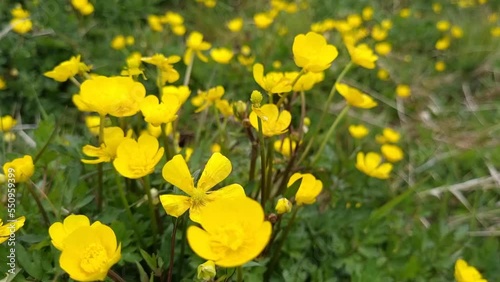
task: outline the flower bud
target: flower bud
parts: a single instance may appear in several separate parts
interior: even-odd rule
[[[233,112],[235,116],[238,120],[243,120],[246,116],[247,104],[244,102],[240,100],[238,100],[232,104],[233,110]]]
[[[255,107],[259,108],[261,103],[263,99],[263,97],[260,91],[255,90],[251,93],[251,97],[250,100],[252,104],[253,107]]]
[[[216,277],[216,273],[215,264],[213,261],[209,260],[204,263],[199,265],[197,269],[197,278],[204,281],[209,281]]]
[[[275,209],[278,214],[282,214],[290,212],[292,208],[292,204],[289,200],[285,198],[282,198],[277,201],[277,203]]]

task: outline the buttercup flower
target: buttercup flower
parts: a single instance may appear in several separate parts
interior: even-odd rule
[[[121,142],[116,151],[116,157],[113,162],[115,169],[123,176],[128,178],[135,179],[145,176],[152,173],[156,165],[160,160],[164,153],[164,148],[159,146],[158,140],[154,137],[148,134],[144,134],[139,137],[138,141],[131,139],[127,139]]]
[[[96,112],[103,116],[109,114],[113,116],[120,117],[131,116],[138,112],[140,103],[144,99],[146,92],[144,86],[140,83],[135,81],[129,77],[113,77],[97,76],[82,83],[80,90],[80,94],[73,95],[73,102],[80,111],[92,112]]]
[[[173,96],[167,96],[163,95],[163,97],[168,98],[168,102],[163,99],[162,98],[162,102],[159,102],[158,98],[154,95],[147,95],[140,105],[140,109],[145,118],[145,121],[155,126],[159,126],[163,123],[168,123],[173,121],[177,119],[177,112],[181,105],[177,97]]]
[[[457,282],[488,282],[487,280],[483,278],[480,272],[474,267],[467,264],[467,262],[462,259],[458,259],[455,264],[455,270],[454,275]]]
[[[253,76],[255,81],[265,90],[270,93],[283,93],[290,92],[292,89],[291,82],[283,73],[279,72],[273,72],[267,73],[264,77],[264,68],[262,64],[258,63],[253,66]]]
[[[216,107],[224,117],[229,117],[234,115],[233,108],[229,101],[224,99],[220,99],[215,101],[215,105]]]
[[[446,63],[443,61],[437,61],[435,64],[435,70],[439,72],[443,72],[446,68]]]
[[[0,90],[3,90],[7,88],[7,85],[3,77],[1,75],[0,78]]]
[[[123,130],[119,127],[108,127],[104,128],[103,143],[98,147],[90,145],[85,145],[82,150],[84,154],[90,157],[97,157],[97,159],[91,160],[82,159],[81,162],[88,164],[95,164],[103,162],[111,162],[116,156],[117,149],[120,144],[126,139],[130,139],[133,131],[129,131],[125,137]],[[99,131],[99,128],[96,130]],[[99,134],[99,132],[96,133]]]
[[[180,57],[176,55],[171,55],[173,56],[166,57],[162,54],[156,54],[151,57],[141,58],[146,63],[155,65],[161,71],[162,79],[162,86],[167,82],[172,83],[178,80],[180,76],[173,66],[176,63],[180,61]]]
[[[159,17],[155,15],[148,15],[147,20],[148,24],[152,31],[159,32],[163,31],[163,28],[160,17]]]
[[[203,41],[203,36],[201,33],[194,31],[188,36],[186,44],[187,48],[187,49],[184,55],[184,63],[188,66],[193,58],[194,53],[196,53],[197,57],[204,62],[208,62],[208,58],[200,51],[205,51],[211,48],[211,44],[207,42]]]
[[[360,66],[368,69],[372,69],[375,68],[375,62],[376,62],[378,58],[375,54],[374,56],[372,49],[367,46],[369,45],[363,44],[359,44],[361,45],[353,46],[347,46],[347,48],[351,57],[352,62]]]
[[[13,18],[10,22],[13,31],[20,34],[24,34],[32,30],[32,22],[29,18],[30,14],[28,11],[23,9],[21,5],[17,4],[15,8],[11,10],[11,14]]]
[[[411,90],[409,86],[405,84],[398,84],[396,88],[396,92],[397,96],[401,97],[402,98],[406,98],[410,96],[411,94]]]
[[[181,105],[185,103],[189,96],[191,92],[191,90],[187,87],[189,86],[174,86],[168,85],[170,86],[164,86],[162,89],[163,97],[162,95],[162,100],[165,101],[169,101],[169,97],[171,96],[175,96],[179,101]]]
[[[94,10],[94,6],[86,0],[72,0],[71,2],[74,8],[79,11],[82,15],[87,15],[92,14]]]
[[[249,116],[250,124],[257,130],[259,130],[258,123],[258,118],[261,118],[262,128],[263,134],[268,137],[271,136],[283,134],[287,131],[291,121],[291,114],[286,110],[279,111],[278,107],[274,104],[266,104],[261,107],[252,111]]]
[[[385,144],[381,146],[381,151],[384,156],[388,161],[393,163],[399,161],[403,159],[404,154],[401,148],[396,145],[386,144]]]
[[[29,155],[25,155],[24,157],[15,159],[13,161],[5,163],[3,166],[3,170],[5,175],[14,174],[15,183],[27,182],[31,177],[34,173],[34,165],[32,157]]]
[[[372,152],[367,153],[366,155],[362,152],[358,152],[357,157],[356,165],[355,165],[357,169],[371,177],[382,179],[387,179],[393,167],[391,163],[382,163],[382,159],[380,155],[376,153]]]
[[[377,142],[382,144],[385,143],[396,143],[399,141],[400,137],[400,133],[390,128],[384,128],[383,131],[383,135],[378,135],[376,136],[376,140]]]
[[[235,18],[226,23],[227,28],[232,32],[238,32],[242,29],[243,25],[243,19],[240,17],[236,18]]]
[[[323,186],[321,180],[316,179],[313,175],[308,173],[304,174],[298,173],[294,173],[290,178],[288,182],[287,187],[292,186],[296,181],[300,179],[302,180],[295,196],[295,200],[298,205],[308,204],[312,204],[316,201],[316,197],[321,193]]]
[[[76,56],[72,56],[69,60],[62,62],[58,65],[52,70],[44,73],[44,76],[51,78],[59,82],[63,82],[76,75],[79,73],[89,72],[91,68],[84,63],[80,61],[80,55]]]
[[[8,221],[5,225],[1,219],[0,220],[0,244],[1,244],[8,240],[10,236],[10,234],[15,232],[21,228],[24,225],[25,219],[24,215],[12,221]]]
[[[192,250],[199,256],[205,259],[214,261],[215,264],[226,268],[240,266],[250,261],[259,255],[265,247],[269,241],[272,229],[271,222],[265,221],[264,212],[260,204],[251,198],[243,197],[237,199],[222,199],[208,204],[204,209],[199,222],[203,228],[195,226],[190,226],[187,231],[187,236],[188,242]]]
[[[197,96],[192,99],[192,104],[198,107],[195,111],[197,113],[202,111],[218,101],[219,101],[224,94],[225,90],[223,86],[217,86],[205,91],[199,91]]]
[[[324,77],[324,72],[308,72],[300,76],[293,86],[293,91],[307,91],[311,89],[312,89],[315,84],[320,82],[323,81]],[[299,76],[299,72],[285,72],[285,77],[289,79],[292,83],[296,78],[298,74]]]
[[[341,83],[337,83],[335,87],[340,94],[345,98],[347,103],[352,106],[365,109],[369,109],[375,107],[377,104],[371,97],[355,88],[349,86]]]
[[[215,264],[213,261],[209,260],[204,263],[199,265],[197,269],[197,278],[204,281],[210,281],[215,278],[216,274]]]
[[[232,169],[231,162],[226,157],[219,153],[213,153],[206,165],[195,187],[193,178],[191,175],[185,159],[180,155],[176,155],[169,161],[165,165],[162,170],[163,177],[166,181],[179,188],[189,196],[177,195],[161,195],[160,200],[167,214],[176,217],[180,216],[189,209],[190,219],[196,222],[200,222],[201,218],[201,212],[205,210],[205,206],[209,203],[223,199],[228,198],[232,201],[237,201],[237,199],[246,197],[242,186],[238,184],[232,184],[219,189],[217,191],[209,192],[213,187],[224,180],[230,173]]]
[[[387,42],[382,42],[375,44],[375,50],[379,55],[384,56],[385,56],[391,52],[392,48],[391,44]]]
[[[96,136],[99,135],[100,126],[101,118],[98,116],[92,115],[94,116],[86,116],[85,119],[85,123],[91,134]]]
[[[118,35],[114,37],[111,43],[111,47],[116,50],[120,50],[124,48],[127,45],[126,42],[125,36],[121,35]]]
[[[359,124],[361,125],[350,125],[348,128],[348,130],[352,137],[357,139],[361,139],[365,137],[369,132],[368,128],[367,128],[363,125]]]
[[[53,243],[59,244],[56,248],[61,247],[61,255],[59,259],[59,263],[62,269],[69,274],[72,279],[78,281],[104,281],[110,268],[120,260],[121,256],[121,244],[117,243],[116,236],[113,230],[109,227],[97,221],[90,225],[87,216],[80,216],[70,215],[65,219],[63,225],[59,222],[53,224],[49,229],[49,233]]]
[[[332,63],[338,55],[337,47],[328,44],[325,38],[320,34],[313,32],[308,32],[310,33],[297,35],[294,39],[293,48],[294,60],[297,66],[301,67],[307,71],[316,72],[320,72],[330,67]]]
[[[284,198],[279,198],[275,207],[275,210],[277,214],[281,214],[288,213],[292,210],[292,204],[288,199]]]
[[[12,116],[8,115],[5,116],[1,117],[0,118],[0,132],[7,132],[9,131],[15,126],[17,122]]]
[[[254,15],[253,19],[255,24],[257,28],[261,29],[265,29],[271,25],[273,23],[274,19],[269,13],[263,13],[265,12],[261,13],[258,13]]]
[[[446,36],[440,39],[436,42],[435,47],[438,50],[445,50],[449,48],[451,42],[450,38]]]
[[[228,64],[232,58],[233,58],[234,54],[231,49],[225,48],[215,48],[211,50],[210,54],[213,60],[218,63],[223,64]]]
[[[285,139],[280,140],[276,140],[274,143],[274,149],[286,157],[290,157],[292,152],[295,150],[297,143],[296,141],[292,140],[288,137],[283,138]]]
[[[457,26],[452,26],[450,31],[452,36],[452,37],[457,38],[462,38],[463,36],[463,29],[461,27]]]

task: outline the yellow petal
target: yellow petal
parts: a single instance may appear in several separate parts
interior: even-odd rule
[[[264,68],[262,64],[258,63],[253,66],[253,76],[255,81],[263,88],[265,88],[265,85],[263,81]]]
[[[207,232],[196,226],[190,226],[187,231],[187,239],[190,246],[193,251],[199,256],[203,258],[208,260],[212,260],[216,261],[220,257],[212,251],[211,247],[210,236]]]
[[[171,160],[166,163],[162,170],[162,175],[165,180],[173,185],[177,187],[189,195],[193,194],[194,185],[193,180],[188,167],[182,155],[178,154],[178,155],[174,156]]]
[[[206,191],[210,190],[214,186],[222,181],[231,173],[232,167],[230,160],[218,152],[213,154],[207,163],[203,172],[197,184],[197,188]]]
[[[190,197],[179,195],[161,195],[159,198],[161,203],[167,214],[176,217],[178,217],[185,213],[191,206],[191,202]]]

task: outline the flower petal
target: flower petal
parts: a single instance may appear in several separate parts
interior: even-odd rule
[[[179,195],[161,195],[159,198],[161,203],[167,214],[171,216],[178,217],[185,213],[191,206],[191,201],[190,197]]]
[[[208,161],[202,174],[197,184],[197,188],[206,191],[210,190],[214,186],[222,181],[231,173],[232,167],[230,160],[228,158],[217,152],[212,155]]]
[[[188,167],[182,155],[178,154],[178,155],[174,156],[171,160],[166,163],[162,170],[162,175],[165,180],[175,186],[179,188],[183,191],[189,195],[193,195],[194,184],[193,179],[191,175]]]

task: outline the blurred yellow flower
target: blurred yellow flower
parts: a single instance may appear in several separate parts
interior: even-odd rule
[[[461,27],[457,26],[452,26],[450,31],[452,36],[452,37],[457,38],[462,38],[463,36],[463,29]]]
[[[69,60],[62,62],[58,65],[52,70],[44,73],[44,76],[51,78],[59,82],[63,82],[74,76],[79,73],[85,73],[90,71],[90,67],[84,63],[80,61],[81,57],[80,54],[76,56],[72,56]]]
[[[189,96],[191,92],[191,91],[188,86],[174,86],[168,85],[170,86],[164,86],[162,89],[163,97],[162,95],[162,100],[165,101],[169,101],[171,95],[172,96],[176,97],[179,101],[181,105],[185,103]]]
[[[120,50],[124,48],[126,45],[126,40],[125,36],[121,35],[118,35],[113,38],[111,43],[111,47],[116,50]]]
[[[307,91],[313,88],[314,85],[324,80],[324,72],[307,72],[299,77],[299,79],[297,80],[293,86],[292,90],[295,91]],[[291,82],[295,81],[295,80],[299,74],[299,72],[286,72],[285,75]]]
[[[220,99],[215,101],[215,105],[216,107],[221,113],[224,117],[229,117],[234,115],[233,108],[229,101],[224,99]]]
[[[221,99],[225,92],[225,90],[223,86],[217,86],[205,91],[199,91],[196,97],[193,97],[191,101],[194,106],[199,107],[194,111],[197,113],[202,111],[207,108],[213,104],[217,101]]]
[[[32,25],[33,25],[32,21],[28,18],[21,19],[19,18],[15,18],[10,21],[10,25],[12,26],[12,30],[17,33],[22,34],[24,34],[32,30]]]
[[[271,25],[273,23],[274,19],[269,13],[261,12],[263,13],[258,13],[254,15],[253,19],[255,24],[257,28],[261,29],[265,29]]]
[[[255,107],[251,113],[250,112],[249,118],[251,125],[257,130],[259,130],[258,123],[258,118],[260,118],[262,125],[262,129],[264,136],[268,136],[268,137],[285,133],[287,131],[291,121],[291,114],[286,110],[279,111],[278,107],[274,104],[266,104],[257,109]]]
[[[383,155],[388,161],[393,163],[402,160],[404,156],[404,154],[402,150],[399,146],[395,145],[387,144],[385,144],[381,146],[381,151]]]
[[[433,3],[432,5],[432,9],[434,13],[439,14],[440,14],[442,10],[442,6],[441,4],[436,2],[437,3]]]
[[[167,11],[163,17],[161,18],[161,22],[164,23],[170,24],[172,26],[176,26],[183,25],[184,23],[184,19],[182,15],[178,13],[170,11]]]
[[[227,48],[215,48],[211,50],[210,54],[212,59],[216,62],[222,64],[228,64],[232,58],[233,58],[234,54],[232,50]]]
[[[299,34],[294,39],[292,50],[293,49],[294,60],[297,66],[302,67],[304,70],[314,72],[320,72],[329,68],[338,55],[337,48],[333,45],[329,45],[323,36],[314,32],[309,32],[306,34]]]
[[[382,179],[387,179],[392,169],[392,164],[388,163],[382,163],[382,158],[379,154],[372,152],[367,153],[366,155],[362,152],[358,152],[357,157],[356,165],[355,165],[357,169],[371,177]]]
[[[30,13],[26,10],[24,10],[20,4],[18,4],[10,11],[12,16],[12,17],[20,19],[28,18],[30,15]]]
[[[187,39],[186,44],[187,48],[185,53],[184,56],[184,63],[188,66],[193,59],[194,53],[196,53],[197,57],[204,62],[208,62],[208,58],[200,51],[205,51],[211,48],[211,44],[207,42],[203,41],[203,35],[196,31],[192,31],[194,32],[191,32]]]
[[[391,20],[389,19],[385,19],[381,21],[381,25],[384,29],[388,30],[391,29],[393,24]]]
[[[435,70],[439,72],[443,72],[446,68],[446,63],[443,61],[437,61],[435,64]]]
[[[213,153],[206,165],[198,181],[196,187],[190,172],[185,159],[180,155],[176,155],[169,161],[165,165],[162,170],[162,174],[164,179],[171,184],[177,187],[189,196],[177,195],[161,195],[160,200],[167,214],[175,217],[179,217],[189,209],[190,217],[192,221],[200,223],[207,204],[227,198],[232,202],[236,202],[241,198],[245,198],[245,192],[242,186],[238,184],[232,184],[219,189],[216,191],[209,191],[216,185],[224,180],[231,173],[232,167],[230,160],[219,153]]]
[[[143,57],[141,60],[146,63],[154,65],[161,71],[162,75],[162,85],[167,82],[172,83],[178,80],[180,76],[173,66],[176,63],[180,61],[180,57],[176,55],[171,55],[173,56],[166,57],[162,54],[157,54],[150,57]]]
[[[297,180],[301,179],[300,185],[295,196],[295,200],[298,205],[308,204],[312,204],[316,202],[317,196],[321,193],[323,186],[321,180],[316,179],[313,175],[308,173],[304,174],[298,173],[294,173],[290,178],[288,182],[287,187],[292,186]]]
[[[369,132],[368,128],[361,124],[359,125],[350,125],[348,128],[348,130],[350,134],[353,138],[360,139],[364,138]]]
[[[371,33],[372,38],[377,41],[381,41],[386,39],[388,35],[388,33],[387,29],[380,27],[382,26],[376,25],[375,25],[372,30]]]
[[[280,139],[275,141],[273,145],[275,150],[280,153],[284,156],[286,157],[290,157],[292,152],[294,152],[297,145],[297,141],[292,140],[288,137],[283,138],[285,139]]]
[[[458,259],[455,264],[455,270],[454,275],[457,282],[487,282],[487,280],[483,278],[480,272],[474,267],[467,264],[467,262],[462,259]]]
[[[280,214],[289,213],[292,209],[292,204],[288,199],[284,198],[280,198],[277,202],[275,208],[276,213],[282,215]]]
[[[103,116],[108,114],[117,117],[131,116],[135,114],[139,111],[139,106],[145,96],[146,92],[145,87],[139,82],[134,81],[131,77],[113,77],[97,76],[83,82],[80,88],[80,93],[73,96],[73,102],[80,111],[91,112],[96,112]]]
[[[104,281],[110,268],[120,260],[121,256],[121,244],[118,244],[114,231],[109,227],[97,221],[90,225],[87,216],[79,216],[71,215],[66,218],[67,220],[70,216],[72,219],[61,224],[60,222],[55,223],[48,229],[53,243],[61,244],[57,248],[62,247],[59,262],[62,269],[69,274],[70,278],[77,281]]]
[[[408,85],[404,84],[398,84],[396,88],[396,93],[398,97],[405,98],[409,97],[411,94],[411,89]]]
[[[237,199],[221,199],[208,204],[204,209],[199,222],[202,228],[195,226],[190,226],[187,231],[187,236],[188,242],[192,250],[199,256],[205,259],[214,261],[216,265],[227,268],[240,266],[250,261],[259,255],[263,250],[267,244],[270,238],[272,230],[271,222],[265,221],[265,216],[264,211],[260,204],[251,198],[243,197]]]
[[[213,261],[209,260],[204,263],[199,265],[197,268],[197,279],[204,281],[213,281],[216,275],[216,271],[215,264]]]
[[[183,25],[172,25],[171,28],[172,31],[175,35],[182,36],[186,33],[186,27]]]
[[[162,99],[161,103],[156,95],[147,95],[143,100],[140,105],[140,109],[143,115],[146,122],[150,123],[155,126],[158,126],[164,123],[169,123],[177,119],[177,113],[181,105],[177,97],[173,96],[169,96],[163,95],[163,97],[167,97],[168,101]]]
[[[0,117],[0,132],[6,132],[11,130],[17,123],[17,122],[13,117],[9,115],[4,115],[6,116]]]
[[[3,77],[1,75],[0,77],[0,90],[3,90],[7,88],[6,82],[5,81]]]
[[[447,36],[444,37],[440,39],[436,42],[435,47],[438,50],[445,50],[449,48],[451,41],[450,43],[450,38]]]
[[[438,30],[443,32],[448,30],[449,29],[451,25],[449,21],[445,20],[441,20],[436,23],[436,27]]]
[[[91,160],[81,159],[82,162],[86,164],[95,164],[105,162],[111,162],[116,156],[118,146],[125,140],[131,138],[132,132],[133,131],[129,131],[125,137],[123,130],[119,127],[105,127],[104,130],[103,139],[103,143],[98,147],[90,145],[85,145],[82,150],[84,154],[90,157],[97,157],[97,159]],[[96,130],[99,131],[99,129]]]
[[[351,59],[353,63],[368,69],[372,69],[375,68],[375,62],[377,61],[378,57],[374,54],[372,49],[366,44],[359,44],[361,45],[353,46],[349,46],[348,44],[347,48],[351,57]]]
[[[133,179],[137,179],[152,173],[154,172],[155,167],[161,159],[164,153],[164,148],[159,146],[158,140],[154,137],[148,134],[142,134],[137,141],[128,138],[121,142],[116,151],[116,157],[113,162],[114,167],[122,176]]]
[[[11,237],[10,235],[18,230],[22,227],[24,226],[25,220],[25,216],[22,216],[12,221],[10,220],[5,224],[3,224],[3,222],[0,218],[0,244],[4,243],[6,241]]]
[[[291,81],[285,77],[284,73],[280,72],[269,72],[264,77],[264,65],[258,63],[253,66],[253,76],[255,81],[265,90],[270,93],[284,93],[292,91]]]
[[[490,29],[490,33],[492,37],[500,37],[500,26],[496,26],[498,27],[493,27]]]
[[[347,104],[358,108],[369,109],[374,107],[378,104],[368,95],[355,88],[342,83],[337,83],[335,86],[337,90],[346,100]]]
[[[243,26],[243,20],[241,17],[237,17],[237,18],[232,19],[228,22],[226,24],[227,28],[231,31],[233,32],[237,32],[241,31],[241,30]]]
[[[368,7],[363,8],[362,13],[362,17],[364,21],[368,21],[372,19],[373,17],[374,11],[372,7],[370,6],[366,6]]]
[[[376,136],[377,142],[382,144],[385,143],[397,143],[400,139],[400,133],[390,128],[385,128],[383,129],[383,133],[382,135],[378,135]]]
[[[388,54],[392,51],[392,47],[391,43],[387,42],[380,42],[375,44],[375,50],[378,54],[382,56],[386,56]]]
[[[16,140],[16,136],[14,132],[5,132],[3,136],[4,141],[8,143],[12,142]]]
[[[128,45],[133,45],[135,42],[135,38],[132,36],[126,36],[125,41],[127,46]]]
[[[212,143],[211,150],[212,153],[221,152],[221,147],[218,143],[214,143],[213,145]]]
[[[159,17],[155,15],[148,15],[147,19],[149,27],[150,27],[152,31],[159,32],[163,31],[163,28],[160,17]]]
[[[86,0],[71,0],[71,3],[73,7],[77,10],[83,15],[88,15],[93,13],[94,11],[94,6]]]
[[[89,130],[91,134],[96,136],[99,135],[100,119],[100,117],[98,116],[92,115],[94,116],[86,116],[85,118],[85,122],[86,126]]]
[[[377,72],[377,76],[380,80],[384,80],[385,81],[389,79],[390,75],[388,71],[384,69],[379,69]]]
[[[35,169],[32,157],[30,155],[26,155],[21,158],[17,158],[11,161],[4,164],[3,167],[3,171],[5,175],[14,174],[13,180],[17,183],[27,182],[31,177],[34,173],[34,169]]]
[[[411,14],[411,10],[408,8],[404,8],[400,10],[399,15],[402,18],[408,18]]]

